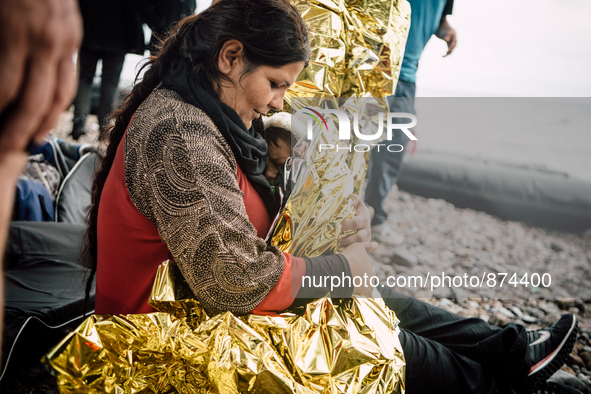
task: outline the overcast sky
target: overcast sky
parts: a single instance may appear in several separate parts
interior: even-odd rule
[[[417,97],[438,96],[444,97],[457,96],[477,97],[500,96],[555,97],[591,97],[591,0],[455,0],[454,11],[449,20],[458,32],[458,45],[452,56],[441,58],[446,51],[445,43],[433,37],[427,46],[421,59],[417,80]],[[198,0],[198,12],[210,6],[211,0]]]
[[[458,46],[451,56],[442,58],[446,50],[445,43],[433,37],[422,55],[417,78],[417,96],[510,96],[591,97],[591,1],[587,0],[455,0],[453,14],[449,20],[458,32]]]

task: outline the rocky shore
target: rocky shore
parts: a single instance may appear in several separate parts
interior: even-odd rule
[[[466,317],[477,317],[499,326],[512,322],[523,325],[529,329],[538,329],[554,323],[566,312],[574,313],[579,321],[579,334],[573,350],[566,364],[551,379],[572,386],[584,393],[591,393],[591,230],[581,234],[570,234],[530,227],[518,222],[503,221],[484,213],[468,209],[459,209],[442,200],[429,199],[393,189],[386,202],[390,225],[404,237],[404,244],[394,247],[381,245],[373,254],[377,264],[377,272],[383,283],[390,277],[411,276],[426,278],[428,274],[466,278],[486,276],[483,285],[474,287],[464,285],[430,288],[431,281],[424,287],[396,287],[397,291],[417,297],[437,306]],[[551,284],[546,288],[533,274],[551,276]],[[506,272],[502,288],[500,282]],[[515,273],[515,281],[510,280]],[[490,274],[494,279],[489,282]]]

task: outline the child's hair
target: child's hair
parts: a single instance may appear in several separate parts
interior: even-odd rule
[[[295,146],[297,141],[293,134],[288,129],[281,127],[275,126],[265,127],[265,137],[267,144],[272,144],[278,147],[278,141],[281,140],[289,146]]]
[[[265,138],[268,144],[272,143],[277,146],[280,139],[293,148],[299,140],[304,134],[304,126],[290,114],[285,112],[279,112],[269,117],[264,119],[265,131]]]

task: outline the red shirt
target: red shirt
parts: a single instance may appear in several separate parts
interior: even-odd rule
[[[97,314],[130,314],[155,312],[147,303],[158,266],[167,259],[173,259],[167,246],[160,238],[157,227],[137,210],[131,199],[125,182],[124,161],[124,136],[118,147],[114,161],[102,191],[98,214],[97,227],[98,236],[96,298],[95,310]],[[305,274],[305,260],[284,253],[285,265],[279,280],[275,286],[265,298],[252,312],[258,314],[272,314],[285,309],[291,305],[301,285],[301,279]],[[262,200],[238,166],[237,174],[240,188],[244,195],[244,204],[250,220],[257,231],[258,237],[264,238],[272,223]]]

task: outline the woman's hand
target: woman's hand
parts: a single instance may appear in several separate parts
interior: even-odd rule
[[[342,221],[342,232],[352,230],[356,230],[356,233],[350,235],[342,239],[339,244],[340,247],[346,247],[356,242],[371,242],[371,215],[369,209],[358,195],[353,194],[350,197],[352,204],[356,210],[356,217]]]
[[[362,278],[362,286],[358,287],[355,287],[354,294],[356,294],[371,297],[374,289],[370,286],[370,278],[375,275],[374,262],[368,254],[372,252],[379,246],[376,242],[355,242],[344,249],[342,253],[348,260],[352,277],[352,283],[355,283],[354,277],[358,277]]]

